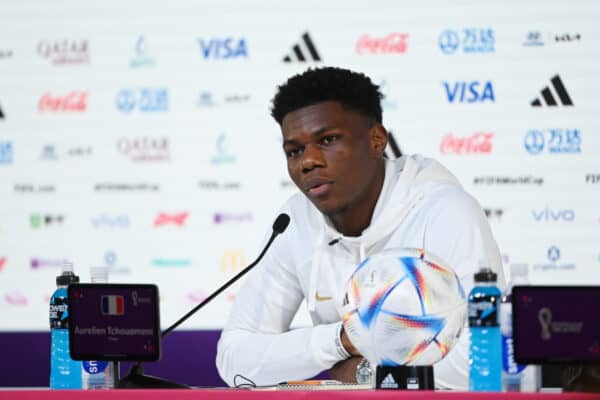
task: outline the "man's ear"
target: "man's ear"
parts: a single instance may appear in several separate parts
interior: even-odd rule
[[[385,128],[380,124],[374,124],[369,130],[369,141],[370,149],[372,153],[376,158],[383,157],[388,140],[388,134]]]

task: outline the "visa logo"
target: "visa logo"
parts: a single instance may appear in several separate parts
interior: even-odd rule
[[[537,221],[565,221],[569,222],[574,220],[575,216],[575,212],[571,209],[553,210],[547,207],[540,211],[532,210],[533,218]]]
[[[493,86],[490,80],[483,83],[476,81],[467,82],[463,81],[452,82],[443,82],[447,97],[449,103],[460,103],[491,102],[495,102],[495,98]]]
[[[206,59],[226,59],[242,57],[248,57],[248,52],[246,42],[244,38],[238,38],[227,37],[229,38],[207,39],[198,39],[199,44],[202,56]]]

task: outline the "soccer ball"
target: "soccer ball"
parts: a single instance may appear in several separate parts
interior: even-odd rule
[[[409,365],[407,366],[431,365],[440,360],[451,350],[461,333],[466,321],[467,305],[464,291],[455,272],[434,256],[421,249],[394,249],[381,252],[364,260],[356,269],[349,280],[343,302],[343,326],[350,340],[357,349],[372,365],[390,366]]]

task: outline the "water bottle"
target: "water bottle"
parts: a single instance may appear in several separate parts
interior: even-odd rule
[[[507,289],[502,295],[500,309],[500,324],[502,336],[502,382],[503,390],[513,392],[526,391],[530,392],[537,391],[540,380],[538,379],[539,371],[536,365],[529,366],[517,364],[514,358],[513,329],[512,324],[512,287],[516,285],[525,285],[529,284],[528,277],[528,268],[527,264],[512,264],[510,267],[510,280]]]
[[[501,391],[502,387],[501,372],[501,335],[498,318],[498,307],[500,302],[501,292],[496,286],[497,274],[488,268],[481,268],[474,276],[475,284],[468,297],[468,315],[470,331],[469,364],[469,391]]]
[[[81,372],[83,389],[111,389],[115,387],[115,367],[114,362],[108,361],[103,361],[91,360],[82,362]],[[107,283],[108,279],[108,268],[104,267],[93,267],[91,270],[91,283]]]
[[[49,317],[51,336],[50,383],[50,389],[81,389],[82,385],[81,376],[81,362],[72,360],[70,356],[69,343],[68,318],[68,309],[67,288],[69,284],[79,282],[79,277],[74,274],[73,270],[73,266],[70,262],[65,262],[62,267],[62,272],[56,279],[57,288],[50,299],[49,312]]]

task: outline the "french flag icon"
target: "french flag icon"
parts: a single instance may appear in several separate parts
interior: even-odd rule
[[[108,315],[118,316],[124,314],[124,297],[120,295],[103,295],[101,301],[102,299],[102,315]]]

